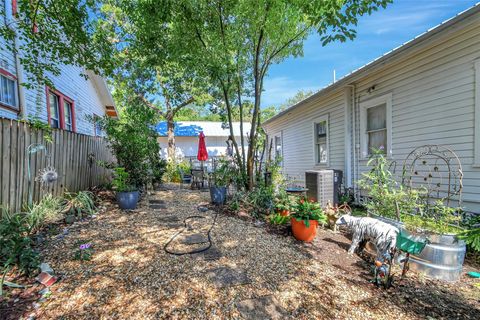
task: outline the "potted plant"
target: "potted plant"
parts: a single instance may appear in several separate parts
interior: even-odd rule
[[[212,175],[212,179],[210,179],[210,190],[211,202],[214,204],[224,204],[226,200],[227,192],[227,187],[229,183],[230,179],[229,174],[229,164],[225,161],[221,161],[218,167]]]
[[[309,200],[305,197],[301,197],[292,207],[292,211],[290,215],[291,218],[292,232],[295,238],[302,241],[309,242],[313,241],[316,235],[318,224],[319,222],[323,224],[327,221],[326,217],[319,203],[313,200]]]
[[[136,208],[139,198],[139,191],[135,188],[128,184],[129,174],[125,170],[125,168],[121,167],[116,167],[115,170],[114,178],[112,182],[114,188],[116,192],[116,198],[120,208],[123,209],[127,209],[131,210]]]

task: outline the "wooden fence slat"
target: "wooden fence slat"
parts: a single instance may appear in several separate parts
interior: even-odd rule
[[[52,130],[52,143],[46,143],[43,130],[31,129],[26,123],[8,119],[0,118],[0,205],[7,207],[12,211],[19,211],[28,202],[30,183],[28,175],[29,161],[32,184],[32,197],[34,202],[39,201],[47,192],[60,197],[65,191],[76,192],[87,189],[103,181],[103,177],[107,171],[96,164],[96,160],[112,161],[112,156],[105,139],[68,132],[61,130]],[[40,183],[35,181],[40,170],[48,167],[54,167],[59,175],[59,179],[51,186],[47,188],[42,188]],[[27,150],[29,146],[43,144],[47,150],[41,150],[31,155]],[[89,154],[94,154],[94,161],[90,167]]]

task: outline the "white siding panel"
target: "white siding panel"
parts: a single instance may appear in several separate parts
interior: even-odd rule
[[[272,123],[266,128],[269,138],[282,135],[283,137],[283,161],[284,173],[296,180],[300,183],[304,183],[304,177],[305,171],[315,168],[327,168],[344,170],[345,155],[344,130],[344,104],[345,102],[343,92],[339,92],[322,100],[314,100],[304,107],[295,112]],[[329,161],[328,166],[315,165],[314,144],[314,128],[313,126],[315,119],[327,115],[329,126],[328,131]]]
[[[474,72],[473,63],[480,55],[480,27],[477,22],[474,27],[458,31],[450,36],[446,40],[418,53],[409,56],[393,65],[387,67],[358,82],[357,86],[360,102],[368,97],[366,89],[374,83],[377,89],[372,95],[379,95],[391,92],[393,97],[392,142],[393,159],[397,161],[397,170],[401,170],[402,161],[415,147],[427,144],[440,144],[448,146],[458,155],[463,166],[464,180],[463,201],[467,210],[480,212],[480,169],[472,167],[473,159],[474,111]],[[366,171],[366,161],[359,161],[360,172]],[[360,134],[357,129],[357,139]]]

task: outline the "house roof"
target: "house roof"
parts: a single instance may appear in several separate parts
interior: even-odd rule
[[[105,79],[102,77],[89,70],[87,73],[88,76],[92,81],[94,85],[97,90],[98,95],[105,109],[105,113],[110,117],[117,118],[118,116],[118,112],[114,103],[112,96],[108,87]]]
[[[174,134],[178,137],[190,137],[197,136],[202,130],[206,137],[210,136],[227,137],[230,135],[230,129],[221,122],[205,121],[176,121],[175,124]],[[165,121],[160,123],[156,126],[156,130],[160,136],[167,136],[167,122]],[[233,128],[234,136],[240,136],[240,122],[233,122]],[[243,132],[245,137],[249,132],[251,127],[250,123],[243,122]]]
[[[463,21],[470,19],[480,12],[480,2],[474,5],[470,8],[445,21],[397,47],[379,57],[344,76],[337,81],[328,85],[305,99],[293,105],[262,123],[263,126],[275,120],[292,111],[302,105],[306,102],[343,87],[343,86],[351,84],[369,72],[378,69],[410,52],[434,36],[451,27]]]

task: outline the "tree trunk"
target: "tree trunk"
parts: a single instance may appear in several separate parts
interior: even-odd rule
[[[168,159],[175,161],[176,159],[175,141],[174,128],[175,126],[173,116],[169,115],[168,114],[166,118],[167,122],[167,151]]]

